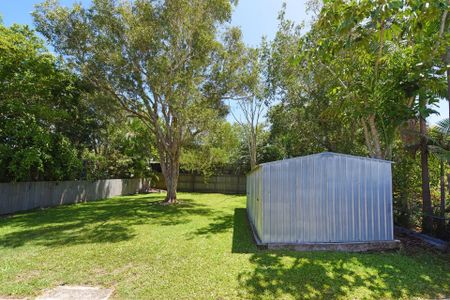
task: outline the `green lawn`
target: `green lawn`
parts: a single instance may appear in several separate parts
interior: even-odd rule
[[[28,296],[38,294],[44,289],[64,284],[95,285],[115,288],[114,298],[173,299],[286,298],[430,298],[450,296],[450,261],[448,256],[414,251],[414,255],[403,252],[358,254],[327,252],[302,253],[258,251],[253,245],[245,213],[245,197],[216,194],[194,194],[182,193],[178,196],[184,203],[176,206],[162,206],[154,202],[163,198],[162,194],[123,197],[20,214],[0,220],[0,296]]]

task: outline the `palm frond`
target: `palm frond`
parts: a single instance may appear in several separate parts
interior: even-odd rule
[[[446,136],[450,136],[450,120],[449,118],[445,118],[437,123],[435,127],[440,133]]]

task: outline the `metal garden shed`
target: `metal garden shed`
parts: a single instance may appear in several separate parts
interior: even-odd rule
[[[317,154],[261,164],[247,175],[247,212],[257,244],[271,248],[293,248],[299,250],[336,250],[359,251],[397,248],[400,242],[393,240],[392,178],[390,161],[325,152]]]

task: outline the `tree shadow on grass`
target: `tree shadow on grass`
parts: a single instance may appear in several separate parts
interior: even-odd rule
[[[430,257],[429,254],[409,256],[402,252],[374,253],[313,252],[271,251],[257,249],[252,236],[245,209],[236,209],[234,216],[232,253],[250,254],[249,260],[253,267],[249,270],[242,271],[237,278],[241,288],[241,298],[260,299],[292,298],[298,299],[371,298],[412,298],[416,297],[435,298],[441,298],[450,296],[450,268],[441,257]]]
[[[208,226],[201,228],[200,228],[194,232],[194,234],[199,235],[206,235],[222,233],[229,231],[233,226],[234,216],[231,214],[226,214],[228,215],[223,215],[217,216],[213,218],[213,222],[208,225]]]
[[[131,196],[73,205],[69,205],[23,213],[6,218],[0,219],[0,229],[8,225],[8,231],[13,230],[0,236],[0,247],[17,247],[27,244],[32,244],[48,246],[93,243],[112,243],[133,239],[136,235],[133,225],[154,224],[164,226],[173,226],[185,224],[191,221],[192,216],[199,215],[213,215],[214,210],[190,199],[182,199],[182,204],[170,206],[164,206],[157,203],[165,197],[157,195],[151,196]]]

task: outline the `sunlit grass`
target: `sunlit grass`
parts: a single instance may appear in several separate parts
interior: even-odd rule
[[[282,299],[305,298],[432,298],[450,296],[450,269],[448,256],[420,252],[410,256],[403,252],[358,254],[327,252],[302,253],[258,251],[252,241],[245,215],[245,197],[216,194],[193,194],[183,193],[178,196],[184,202],[176,206],[163,206],[154,203],[163,198],[162,194],[131,196],[31,212],[0,219],[0,296],[28,296],[38,294],[44,289],[64,284],[93,285],[115,288],[114,297],[131,299],[181,299],[278,298]]]

